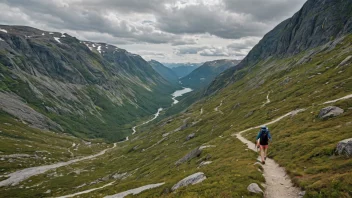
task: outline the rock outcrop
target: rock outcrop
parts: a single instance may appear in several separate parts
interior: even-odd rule
[[[186,138],[186,141],[188,141],[194,138],[195,137],[195,133],[193,133],[189,134]]]
[[[324,119],[332,117],[335,117],[345,112],[344,111],[344,110],[338,107],[333,106],[330,106],[326,107],[320,110],[320,114],[319,112],[318,118]]]
[[[181,187],[187,186],[189,185],[193,185],[201,182],[205,180],[206,178],[205,174],[201,172],[199,172],[194,174],[193,174],[183,179],[173,186],[171,190],[174,191]]]
[[[349,157],[352,157],[352,138],[348,138],[350,139],[346,139],[341,141],[337,144],[336,152],[340,155],[345,154]]]
[[[194,158],[197,157],[199,157],[201,154],[202,150],[199,149],[199,147],[195,149],[190,152],[176,162],[175,163],[176,166],[180,165],[185,162],[189,161]]]

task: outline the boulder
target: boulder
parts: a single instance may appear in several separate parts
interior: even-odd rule
[[[199,172],[194,174],[193,174],[183,179],[174,185],[171,190],[174,191],[179,188],[182,187],[190,185],[193,185],[201,182],[205,180],[206,178],[206,177],[203,172]]]
[[[248,191],[253,193],[260,194],[258,193],[263,193],[262,189],[257,185],[259,184],[253,183],[251,184],[247,187],[247,189]]]
[[[194,138],[195,137],[195,133],[193,133],[189,134],[186,138],[186,142],[187,141]]]
[[[341,141],[337,144],[337,148],[336,150],[339,155],[345,154],[350,157],[352,156],[352,138],[348,139],[346,139]]]
[[[319,118],[323,119],[333,117],[335,117],[345,112],[344,111],[344,110],[338,107],[334,106],[330,106],[326,107],[320,110],[320,112],[318,116]]]
[[[190,152],[176,162],[175,163],[176,167],[177,166],[192,159],[196,157],[199,157],[202,151],[202,150],[199,149],[199,147],[195,149]]]

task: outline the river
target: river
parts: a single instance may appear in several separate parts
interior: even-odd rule
[[[181,96],[192,91],[194,91],[190,88],[183,88],[182,90],[178,90],[176,91],[172,94],[171,94],[173,102],[172,105],[177,104],[179,102],[176,98]],[[156,119],[160,114],[160,112],[164,109],[160,108],[159,108],[157,112],[155,113],[153,118],[139,125],[134,126],[132,129],[133,132],[132,135],[136,133],[136,128],[149,123],[150,122]],[[125,141],[127,141],[129,137],[128,138],[127,136]]]
[[[176,98],[181,96],[192,91],[194,91],[190,88],[183,88],[182,90],[178,90],[176,91],[172,94],[170,94],[174,97],[172,97],[173,101],[173,105],[178,103],[180,101],[176,100]]]

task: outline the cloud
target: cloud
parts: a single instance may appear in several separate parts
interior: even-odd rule
[[[211,47],[213,48],[208,48],[203,50],[199,52],[199,55],[204,56],[222,56],[229,57],[230,55],[229,50],[227,48],[221,47]]]
[[[247,36],[261,36],[270,28],[267,24],[255,21],[251,21],[251,17],[246,15],[227,11],[220,5],[214,6],[211,7],[203,4],[191,5],[181,8],[173,7],[162,13],[162,15],[157,15],[157,27],[163,31],[175,34],[201,34],[208,33],[222,38],[231,39],[235,39]]]
[[[183,61],[200,60],[225,56],[244,56],[258,41],[262,36],[285,18],[290,16],[302,6],[305,0],[170,0],[1,0],[0,5],[0,15],[1,23],[11,25],[26,25],[49,31],[66,32],[82,40],[88,40],[104,42],[115,44],[122,48],[133,49],[133,54],[141,50],[150,51],[151,47],[161,53],[169,52],[162,58]],[[161,54],[145,54],[149,57],[161,58]]]
[[[224,0],[225,8],[230,11],[234,12],[252,16],[254,20],[264,22],[269,22],[273,21],[278,22],[278,20],[283,20],[291,16],[302,7],[303,3],[307,0]]]

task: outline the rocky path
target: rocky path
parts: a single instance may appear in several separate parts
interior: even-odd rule
[[[264,171],[264,176],[266,180],[266,188],[264,197],[269,198],[280,198],[284,197],[287,198],[294,198],[301,197],[299,189],[293,186],[293,184],[290,179],[287,175],[284,168],[280,167],[273,159],[267,158],[266,163],[263,167]],[[242,136],[242,133],[246,132],[250,130],[259,128],[264,125],[269,125],[277,122],[281,120],[286,117],[295,115],[300,112],[305,111],[305,109],[299,109],[290,112],[274,120],[264,124],[254,127],[249,128],[239,132],[232,134],[232,136],[236,136],[239,140],[246,144],[247,144],[248,148],[256,152],[255,144],[253,142],[249,141]],[[338,101],[352,98],[352,94],[333,100],[322,103],[323,104],[328,104],[333,103]],[[267,103],[270,103],[269,97],[269,93],[267,96]],[[260,160],[260,157],[257,158]]]
[[[92,159],[105,154],[108,151],[116,147],[116,142],[112,148],[110,148],[106,149],[96,154],[76,159],[65,162],[61,162],[54,164],[41,166],[28,168],[11,173],[4,176],[9,177],[9,178],[0,182],[0,187],[12,185],[13,186],[17,185],[21,182],[33,176],[41,174],[46,172],[50,170],[65,166],[85,160],[87,160]]]
[[[300,192],[299,188],[293,186],[293,184],[290,179],[287,175],[284,168],[280,167],[275,161],[269,158],[267,158],[266,163],[263,167],[264,171],[264,176],[266,181],[265,198],[300,198],[299,194]],[[246,139],[242,136],[241,137],[241,133],[239,133],[235,136],[244,143],[248,145],[248,148],[256,152],[255,145],[251,142]]]
[[[266,186],[265,193],[264,197],[269,198],[283,198],[281,197],[290,198],[299,198],[300,189],[294,186],[290,179],[287,175],[284,168],[280,167],[273,159],[267,158],[266,163],[263,167],[264,171],[264,176],[266,180]],[[256,152],[255,145],[254,143],[244,138],[241,134],[248,131],[254,129],[259,128],[263,125],[258,126],[249,128],[232,135],[237,137],[241,141],[246,144],[247,144],[248,148]],[[295,115],[300,112],[304,111],[306,109],[298,109],[300,110],[295,110],[288,113],[270,122],[263,124],[264,125],[269,125],[277,122],[286,117]]]

